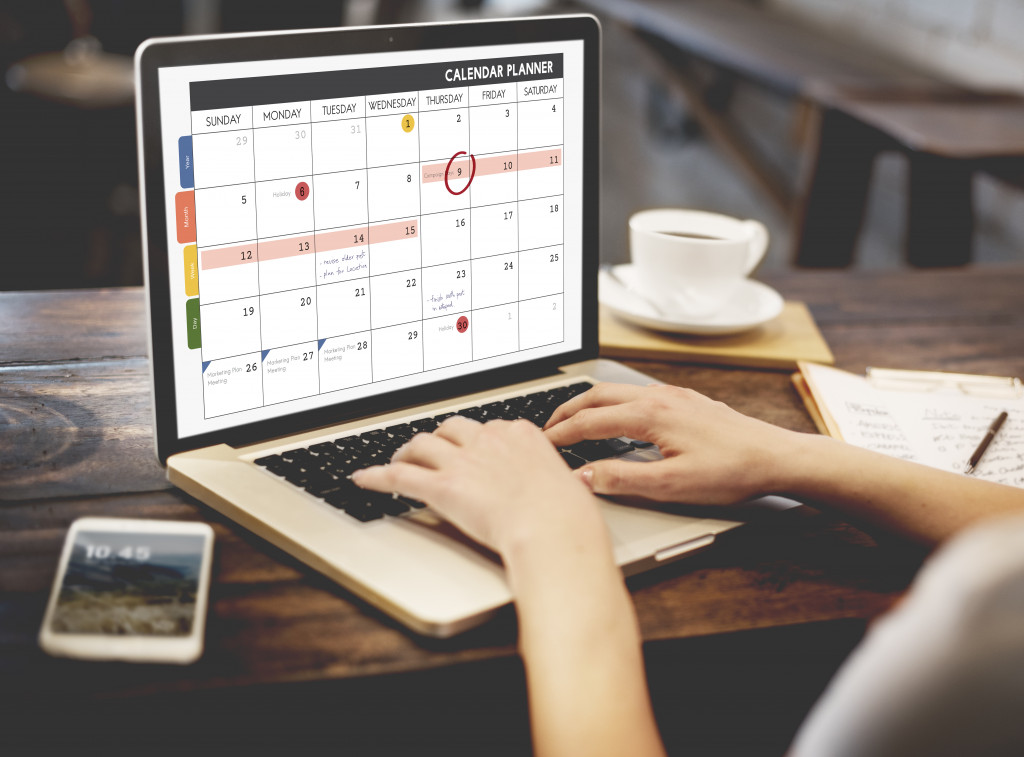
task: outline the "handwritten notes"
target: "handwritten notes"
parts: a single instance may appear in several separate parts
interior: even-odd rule
[[[896,457],[955,472],[961,472],[991,423],[1002,410],[1008,411],[1008,419],[993,441],[974,474],[979,478],[1024,488],[1024,398],[1010,397],[1004,398],[978,397],[947,389],[928,392],[878,389],[865,378],[826,366],[803,364],[802,371],[816,402],[832,432],[836,431],[848,443]]]
[[[464,286],[457,289],[452,289],[447,292],[439,291],[436,293],[432,293],[427,297],[426,301],[430,308],[432,313],[439,314],[449,311],[455,312],[466,309],[468,302],[467,292]]]

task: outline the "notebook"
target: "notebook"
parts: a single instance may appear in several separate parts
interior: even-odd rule
[[[828,366],[800,362],[800,372],[794,375],[794,381],[821,432],[857,446],[960,474],[991,424],[1001,412],[1006,411],[1009,417],[994,438],[972,475],[988,480],[1015,486],[1024,486],[1024,390],[1019,379],[950,373],[869,369],[868,375],[860,376]]]
[[[597,319],[600,31],[592,16],[151,40],[136,55],[137,102],[156,449],[171,482],[422,634],[448,637],[485,620],[512,599],[500,562],[414,501],[367,493],[350,486],[345,471],[385,461],[404,440],[457,412],[481,420],[522,417],[542,426],[556,405],[600,380],[648,385],[650,377],[598,357]],[[741,521],[718,509],[705,518],[606,502],[601,505],[622,570],[637,573],[703,549]],[[570,468],[614,454],[641,461],[660,457],[644,440],[596,440],[562,452]]]

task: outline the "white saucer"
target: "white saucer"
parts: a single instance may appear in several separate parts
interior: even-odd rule
[[[613,276],[603,269],[599,274],[599,301],[617,316],[626,321],[653,330],[676,333],[702,335],[724,335],[738,333],[752,329],[777,317],[783,309],[783,299],[777,291],[760,282],[746,279],[720,311],[705,317],[689,317],[682,315],[667,318],[639,293],[639,287],[635,286],[636,272],[631,263],[612,267]]]

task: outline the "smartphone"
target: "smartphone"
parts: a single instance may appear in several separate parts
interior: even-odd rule
[[[38,639],[42,649],[53,655],[86,659],[188,664],[198,659],[202,652],[214,539],[213,531],[206,523],[88,517],[75,520],[68,533]]]

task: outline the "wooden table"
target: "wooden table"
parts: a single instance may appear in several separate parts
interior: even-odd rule
[[[110,714],[151,729],[165,722],[155,713],[175,711],[173,733],[186,733],[192,718],[204,718],[212,733],[258,733],[269,739],[317,724],[344,722],[347,734],[399,707],[407,727],[388,730],[392,747],[414,733],[452,748],[457,741],[470,753],[496,753],[496,727],[510,751],[521,753],[527,743],[522,674],[515,652],[516,623],[511,612],[468,634],[443,642],[415,638],[380,613],[168,484],[153,454],[142,289],[0,294],[0,587],[0,727],[49,712],[55,697],[69,710]],[[713,551],[630,580],[646,646],[655,704],[669,733],[683,705],[693,714],[708,700],[772,711],[773,676],[795,679],[809,660],[828,659],[791,698],[791,720],[773,717],[766,743],[784,746],[807,706],[870,619],[886,609],[908,584],[922,556],[905,545],[882,543],[824,513],[802,508],[742,530]],[[206,520],[215,526],[217,553],[205,653],[201,662],[186,668],[82,663],[49,659],[34,643],[61,545],[70,522],[84,515]],[[1024,376],[1024,266],[942,272],[857,273],[821,272],[765,276],[788,298],[808,302],[841,367],[859,372],[868,364]],[[814,427],[784,373],[636,362],[635,366],[661,379],[690,386],[770,422],[809,433]],[[731,667],[747,688],[710,693]],[[77,722],[95,737],[105,727],[92,715]],[[750,670],[765,674],[752,684]],[[692,727],[679,740],[695,739]]]

